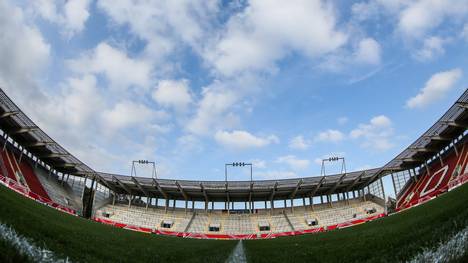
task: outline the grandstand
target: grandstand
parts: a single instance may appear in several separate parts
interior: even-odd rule
[[[202,181],[149,178],[105,173],[93,170],[54,141],[21,111],[2,90],[0,96],[0,123],[1,133],[0,144],[3,148],[0,160],[0,178],[3,184],[29,197],[68,213],[115,226],[144,232],[184,237],[228,239],[257,239],[320,232],[355,225],[385,216],[388,210],[382,177],[391,175],[397,197],[396,210],[400,211],[427,201],[468,181],[468,148],[466,141],[468,118],[468,90],[464,93],[432,127],[394,159],[382,167],[338,174],[292,179],[236,181]]]

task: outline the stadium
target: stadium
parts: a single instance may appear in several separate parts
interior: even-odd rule
[[[449,263],[468,262],[468,0],[351,0],[293,0],[289,1],[247,0],[50,0],[28,1],[0,0],[0,262],[205,262],[366,262]]]
[[[282,257],[306,261],[309,257],[333,261],[335,255],[313,255],[300,247],[314,245],[321,240],[345,239],[381,228],[400,230],[400,225],[416,220],[410,228],[435,228],[424,235],[438,235],[436,229],[451,229],[446,224],[461,228],[466,225],[466,186],[462,186],[468,179],[468,151],[466,141],[468,118],[468,90],[463,94],[434,125],[383,167],[337,174],[294,179],[237,181],[194,181],[139,177],[94,171],[58,144],[25,115],[5,93],[1,91],[1,112],[2,150],[1,167],[2,221],[11,223],[15,229],[28,228],[24,216],[44,223],[29,234],[41,238],[52,249],[70,256],[73,261],[114,261],[120,258],[125,262],[138,254],[120,252],[118,245],[140,241],[150,255],[153,248],[144,245],[143,234],[160,236],[155,242],[164,242],[170,251],[176,246],[184,251],[158,254],[158,245],[153,255],[163,261],[181,260],[194,261],[224,261],[239,240],[244,240],[249,260],[255,262],[270,261],[273,255],[289,249]],[[89,243],[100,242],[115,247],[114,260],[106,253],[88,252],[87,246],[79,247],[67,243],[87,240],[91,231],[97,231]],[[387,200],[382,182],[383,176],[390,176],[396,190],[396,200]],[[16,253],[10,252],[2,255],[6,261],[16,261]],[[415,229],[400,238],[416,238],[420,233]],[[135,234],[117,232],[115,228],[139,232]],[[214,209],[214,203],[224,204],[224,209]],[[302,206],[294,205],[293,200],[301,200]],[[62,238],[57,244],[53,244],[56,235]],[[176,201],[183,201],[184,207],[176,206]],[[440,221],[444,216],[450,218],[449,222]],[[431,206],[441,206],[436,213]],[[402,259],[397,252],[392,259]],[[144,160],[139,160],[135,163],[150,164]],[[244,205],[243,209],[235,208],[235,204]],[[234,163],[229,165],[240,166],[249,164]],[[359,242],[375,242],[371,238]],[[339,161],[338,157],[324,161]],[[34,200],[36,204],[18,196]],[[291,247],[291,242],[296,244],[298,248]],[[195,249],[204,252],[193,254]],[[217,239],[200,241],[194,239]],[[279,200],[282,206],[276,206]]]

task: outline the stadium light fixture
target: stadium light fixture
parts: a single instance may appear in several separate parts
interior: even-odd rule
[[[253,167],[252,163],[238,162],[232,162],[234,163],[229,163],[225,164],[225,182],[227,182],[227,171],[228,166],[237,167],[241,167],[250,166],[250,181],[253,181]]]
[[[340,161],[342,162],[341,169],[341,173],[344,174],[346,173],[346,166],[345,159],[344,157],[332,156],[331,157],[323,159],[322,160],[321,175],[324,176],[326,175],[325,168],[325,163],[328,162],[335,162]]]
[[[157,179],[157,176],[155,163],[154,161],[144,160],[136,160],[132,161],[131,175],[132,177],[136,177],[136,169],[135,164],[148,165],[152,165],[152,176],[151,178]]]

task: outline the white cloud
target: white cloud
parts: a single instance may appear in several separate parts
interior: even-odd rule
[[[289,141],[289,148],[297,150],[305,150],[309,148],[311,143],[310,141],[305,139],[302,135],[300,135],[293,138]]]
[[[266,168],[266,161],[258,159],[255,159],[251,161],[252,164],[254,169],[259,168],[259,169],[263,169]]]
[[[64,11],[66,23],[66,27],[70,30],[79,32],[83,30],[85,23],[89,17],[89,13],[88,8],[89,8],[90,0],[75,0],[73,1],[67,1],[64,7]]]
[[[288,155],[284,156],[278,157],[276,161],[279,163],[284,163],[288,165],[294,170],[303,170],[308,168],[310,163],[310,161],[306,159],[298,159],[296,156],[292,155]]]
[[[343,125],[347,123],[348,123],[349,120],[348,117],[341,117],[337,119],[337,121],[339,125]]]
[[[39,30],[25,21],[25,15],[21,9],[11,5],[6,1],[0,1],[0,16],[1,20],[0,25],[0,84],[12,97],[21,97],[26,101],[33,97],[36,100],[42,99],[43,95],[38,92],[34,82],[35,77],[39,75],[48,63],[50,54],[50,46],[43,37]],[[32,104],[33,102],[27,103]]]
[[[336,143],[342,141],[345,137],[345,136],[342,132],[337,130],[330,129],[319,133],[315,138],[315,141],[320,142],[331,142]]]
[[[445,53],[444,44],[449,41],[438,37],[433,36],[428,38],[424,39],[423,47],[415,52],[415,56],[418,60],[425,61],[431,60],[444,54]]]
[[[134,59],[127,56],[126,52],[115,48],[106,43],[100,43],[96,48],[91,51],[81,55],[79,59],[68,60],[69,67],[75,72],[88,74],[86,73],[104,74],[110,83],[109,88],[113,89],[122,90],[132,86],[136,86],[144,88],[148,88],[151,80],[151,63],[141,59]]]
[[[190,154],[202,152],[204,147],[203,146],[199,139],[196,136],[189,134],[181,136],[177,140],[177,147],[175,147],[174,152],[177,155]]]
[[[382,15],[389,15],[394,16],[398,18],[398,16],[402,9],[407,6],[411,3],[411,1],[405,0],[370,0],[366,2],[362,2],[354,3],[351,8],[352,14],[353,15],[352,19],[361,22],[372,19],[377,18]]]
[[[187,80],[178,80],[180,81],[172,80],[161,80],[158,84],[152,95],[154,100],[159,104],[163,106],[170,107],[174,108],[176,111],[181,112],[186,110],[189,105],[193,102],[192,96],[189,89]]]
[[[350,137],[353,139],[362,139],[361,147],[368,148],[379,151],[384,151],[389,149],[393,147],[393,143],[391,141],[391,137],[393,133],[393,129],[391,120],[385,115],[381,115],[374,117],[366,124],[361,124],[355,129],[350,132]]]
[[[466,23],[463,28],[461,33],[461,37],[467,42],[468,42],[468,23]]]
[[[203,97],[198,103],[195,115],[187,124],[187,129],[192,133],[199,135],[206,135],[212,133],[216,129],[224,128],[229,121],[229,116],[228,112],[239,99],[239,95],[232,90],[223,87],[219,88],[215,85],[204,89],[202,93]],[[224,118],[223,122],[219,121]]]
[[[462,17],[468,15],[468,2],[464,0],[454,0],[450,1],[440,0],[423,0],[419,1],[414,1],[408,4],[404,7],[399,15],[398,28],[406,38],[417,38],[423,36],[429,31],[443,23],[445,19],[453,19],[456,17]]]
[[[145,105],[136,103],[131,101],[123,101],[116,104],[112,109],[104,111],[102,114],[103,120],[106,125],[105,126],[111,131],[138,125],[149,124],[155,120],[163,120],[168,117],[166,113],[161,111],[155,111],[150,108],[146,107]]]
[[[276,136],[272,135],[264,137],[258,137],[249,133],[250,132],[239,130],[235,130],[231,132],[224,131],[220,131],[216,132],[214,139],[220,144],[226,147],[236,149],[257,148],[266,146],[273,143],[279,143],[279,139]]]
[[[358,47],[354,55],[355,57],[355,61],[359,63],[375,65],[380,64],[381,60],[381,49],[380,45],[377,41],[372,38],[365,38],[359,41]]]
[[[214,0],[194,0],[174,1],[170,0],[156,1],[141,1],[125,0],[121,1],[105,0],[100,0],[96,5],[109,16],[116,25],[128,27],[133,34],[146,42],[145,51],[146,54],[157,60],[161,59],[175,50],[178,44],[187,44],[196,50],[200,49],[200,45],[206,43],[209,35],[212,31],[215,15],[218,11],[218,1]]]
[[[119,96],[114,90],[107,90],[103,84],[97,77],[96,65],[99,58],[82,67],[96,67],[90,70],[81,70],[68,77],[58,76],[53,77],[55,85],[41,85],[49,81],[48,71],[44,72],[48,65],[51,49],[39,30],[33,25],[30,14],[12,5],[7,1],[0,1],[0,76],[0,85],[19,107],[53,138],[80,159],[97,170],[120,171],[124,166],[125,172],[129,158],[128,153],[138,153],[138,155],[154,156],[156,142],[150,135],[168,128],[159,125],[165,114],[156,111],[148,115],[146,110],[135,106],[136,111],[127,111],[112,99]],[[132,123],[132,130],[144,130],[136,139],[122,131],[116,132],[115,128],[128,127],[128,123]],[[149,123],[139,121],[141,112],[145,116],[151,115]],[[114,151],[115,142],[119,143],[120,152]],[[111,129],[115,132],[112,136],[106,136]],[[122,76],[135,73],[122,71]],[[122,119],[113,123],[113,119],[120,119],[119,114],[123,115]],[[135,118],[139,122],[128,121],[129,118]],[[109,56],[114,57],[115,53],[111,52]],[[105,122],[103,117],[108,117]]]
[[[58,1],[54,0],[40,0],[36,1],[33,1],[32,6],[35,12],[43,18],[53,23],[56,23],[61,26],[64,33],[69,36],[73,36],[75,34],[80,32],[84,29],[86,21],[87,21],[90,15],[89,8],[91,1],[89,0]]]
[[[439,99],[444,97],[446,93],[450,91],[454,86],[455,83],[459,80],[462,75],[462,70],[458,68],[447,71],[439,72],[431,76],[431,78],[427,81],[425,85],[416,96],[411,98],[405,103],[408,108],[422,108]]]
[[[55,106],[63,106],[54,112],[60,114],[56,121],[61,121],[66,118],[70,125],[77,127],[86,128],[90,119],[104,109],[104,100],[98,90],[96,84],[96,78],[92,75],[86,75],[81,78],[71,78],[67,80],[66,87],[63,91],[63,95],[60,99],[61,101],[56,103]],[[53,112],[51,108],[51,113]]]
[[[292,52],[299,52],[311,57],[322,55],[335,50],[346,42],[347,35],[335,29],[336,20],[334,11],[330,4],[326,4],[318,0],[295,0],[286,2],[276,1],[252,0],[246,8],[240,13],[232,16],[228,22],[226,29],[220,40],[215,42],[214,47],[209,46],[204,55],[213,65],[217,72],[230,76],[243,71],[269,71],[275,68],[275,62]]]
[[[361,24],[367,20],[372,20],[372,23],[390,23],[394,25],[396,35],[403,39],[406,47],[410,49],[414,58],[418,60],[425,61],[432,59],[443,54],[444,52],[443,44],[450,39],[454,39],[459,36],[449,35],[456,31],[446,29],[445,26],[448,25],[453,28],[463,27],[463,24],[467,22],[468,12],[468,2],[465,0],[420,0],[416,1],[400,0],[370,0],[365,2],[355,3],[352,7],[353,20],[357,24]],[[433,37],[433,35],[440,34],[442,31],[444,37]]]

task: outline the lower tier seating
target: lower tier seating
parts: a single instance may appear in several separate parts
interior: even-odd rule
[[[371,201],[364,201],[360,198],[346,201],[340,201],[329,204],[314,205],[313,210],[310,206],[304,207],[294,207],[294,210],[288,209],[261,210],[254,214],[227,214],[225,211],[217,210],[206,212],[204,210],[186,211],[183,209],[177,208],[166,211],[162,208],[151,207],[147,208],[141,205],[129,205],[124,203],[108,204],[102,207],[95,212],[95,217],[120,223],[141,227],[166,231],[208,234],[214,234],[209,229],[210,226],[219,226],[219,230],[216,234],[238,235],[243,234],[279,233],[323,227],[339,224],[384,213],[384,207]],[[260,232],[259,225],[269,225],[270,230]],[[173,223],[172,227],[168,228],[162,226],[163,221]],[[307,225],[310,220],[316,221],[317,225]]]

